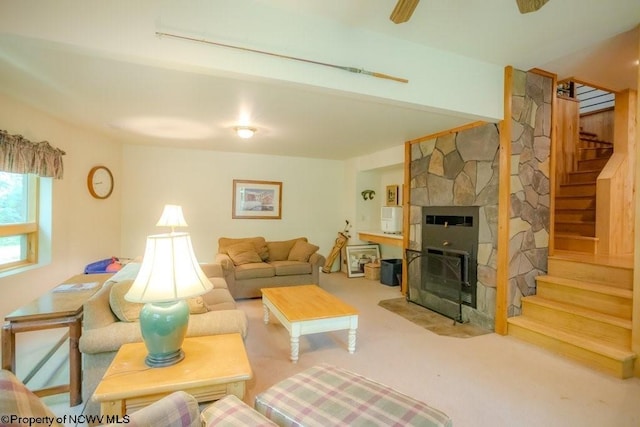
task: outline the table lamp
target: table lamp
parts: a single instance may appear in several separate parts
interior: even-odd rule
[[[171,233],[148,236],[144,255],[139,273],[125,296],[126,301],[145,303],[141,311],[139,320],[142,334],[148,353],[144,363],[151,367],[160,367],[173,365],[184,358],[184,353],[181,348],[188,327],[189,309],[185,299],[201,295],[211,290],[213,286],[200,267],[193,251],[189,233],[172,231],[174,226],[187,226],[179,206],[179,218],[177,222],[160,224],[165,216],[164,212],[159,225],[165,225],[173,227]]]

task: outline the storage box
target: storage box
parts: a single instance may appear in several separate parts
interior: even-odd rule
[[[400,278],[402,274],[402,259],[382,259],[381,262],[380,283],[391,286],[396,286],[400,285]]]
[[[366,279],[373,280],[379,280],[380,278],[380,271],[381,267],[379,263],[369,263],[364,265],[364,276]]]

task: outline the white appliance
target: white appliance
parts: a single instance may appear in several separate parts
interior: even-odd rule
[[[381,207],[381,228],[384,233],[393,234],[397,234],[402,232],[402,207]]]

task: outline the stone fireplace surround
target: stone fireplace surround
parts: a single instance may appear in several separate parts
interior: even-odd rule
[[[479,210],[479,240],[477,254],[477,308],[462,306],[462,320],[491,330],[495,329],[496,305],[500,134],[498,124],[480,123],[474,126],[410,144],[409,211],[409,249],[419,251],[422,246],[422,208],[426,206],[477,206]],[[510,205],[501,207],[509,210],[509,223],[503,225],[508,231],[509,244],[508,251],[507,316],[519,315],[521,311],[521,297],[536,294],[535,276],[546,273],[549,243],[550,217],[550,167],[553,79],[544,73],[513,70],[512,87],[508,89],[511,95],[511,124],[510,147],[509,183]],[[410,267],[407,279],[412,280]]]
[[[486,124],[474,128],[414,144],[411,148],[410,213],[409,249],[420,251],[422,247],[422,208],[426,206],[478,206],[478,229],[476,308],[462,306],[462,321],[471,323],[490,329],[494,329],[494,319],[496,295],[496,261],[498,206],[498,160],[499,136],[497,124]],[[419,268],[420,263],[413,263],[408,272],[411,281],[411,268]]]

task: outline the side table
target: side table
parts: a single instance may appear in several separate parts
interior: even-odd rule
[[[93,400],[101,403],[101,415],[113,415],[122,416],[148,405],[175,391],[181,390],[193,395],[199,403],[220,399],[227,394],[232,394],[243,400],[247,380],[251,379],[253,375],[241,335],[237,333],[185,338],[182,348],[186,357],[181,361],[171,366],[155,368],[148,367],[144,361],[147,351],[143,342],[122,345],[94,392]]]
[[[65,327],[69,328],[68,332],[54,347],[32,370],[24,381],[26,383],[46,362],[60,345],[69,337],[69,384],[33,391],[37,396],[44,396],[66,392],[70,392],[70,406],[76,406],[82,402],[82,362],[78,344],[82,331],[83,304],[90,297],[114,274],[105,274],[75,275],[37,299],[7,315],[2,330],[2,368],[16,373],[16,364],[15,337],[17,333]]]

